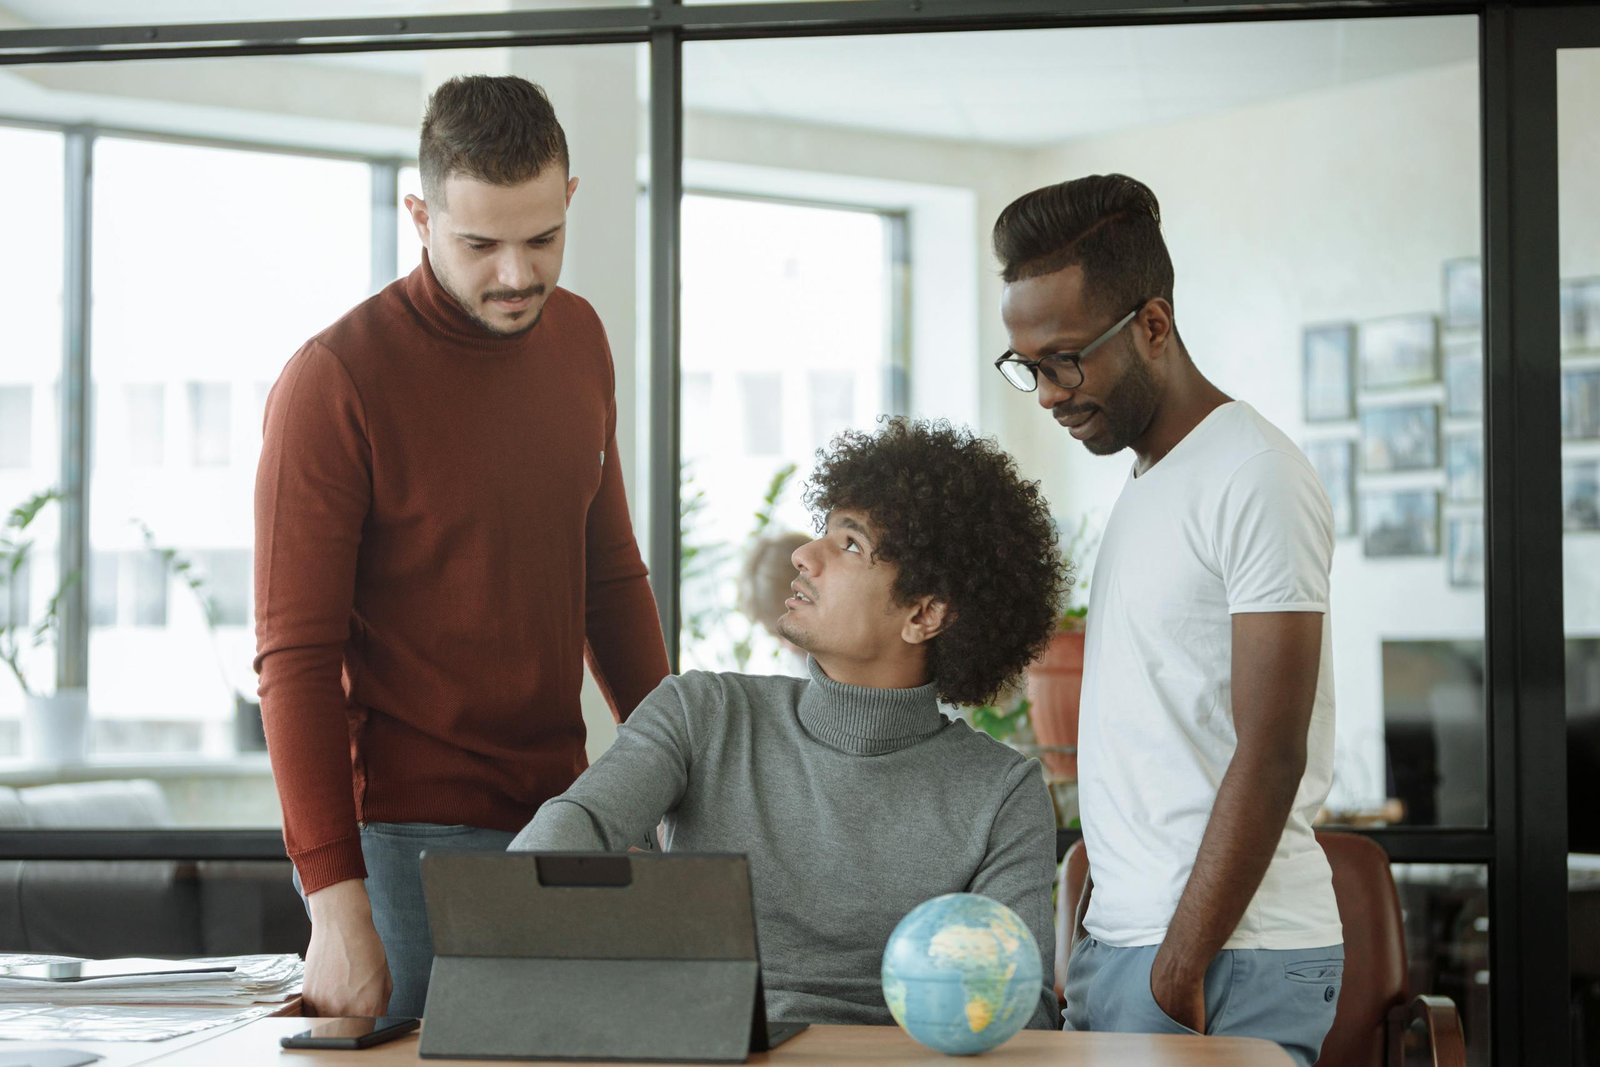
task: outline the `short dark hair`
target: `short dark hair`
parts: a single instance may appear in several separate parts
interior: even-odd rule
[[[1076,264],[1084,271],[1084,297],[1091,310],[1107,315],[1122,315],[1142,301],[1161,296],[1171,305],[1173,294],[1173,266],[1160,229],[1160,206],[1154,193],[1143,183],[1121,174],[1088,176],[1035,190],[1015,200],[1002,211],[995,224],[992,237],[994,251],[1001,264],[1003,281],[1009,283],[1051,273]]]
[[[843,508],[864,511],[876,531],[875,558],[894,563],[898,571],[892,591],[897,604],[931,595],[945,601],[954,618],[929,644],[929,669],[942,701],[965,705],[986,703],[1015,680],[1042,650],[1054,630],[1071,577],[1059,551],[1053,523],[1037,483],[1023,480],[1010,456],[993,441],[947,423],[886,416],[877,432],[843,431],[822,451],[806,487],[805,502],[816,514],[819,532],[831,511]]]
[[[440,85],[430,97],[421,126],[419,160],[424,200],[443,200],[443,182],[454,173],[495,185],[514,185],[529,180],[556,162],[566,171],[569,165],[566,136],[543,89],[521,77],[473,75],[453,78]]]

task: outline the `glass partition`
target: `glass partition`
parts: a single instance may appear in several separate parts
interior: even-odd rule
[[[898,212],[904,219],[905,411],[968,423],[996,437],[1043,486],[1083,578],[1074,603],[1094,596],[1092,547],[1128,472],[1129,456],[1093,457],[988,366],[1007,346],[988,231],[1001,209],[1024,191],[1086,174],[1126,172],[1154,189],[1176,269],[1175,318],[1196,365],[1228,394],[1249,403],[1303,446],[1324,481],[1336,514],[1331,623],[1338,712],[1335,782],[1323,819],[1327,825],[1484,827],[1488,824],[1484,684],[1481,193],[1476,19],[1399,18],[687,43],[684,49],[684,176],[693,187],[748,197],[777,196]],[[696,273],[697,205],[684,206],[684,456],[720,449],[755,461],[805,408],[786,396],[780,417],[750,426],[740,411],[795,360],[775,355],[795,323],[848,321],[840,303],[780,303],[737,368],[744,380],[720,395],[695,362]],[[1417,888],[1407,917],[1414,962],[1459,997],[1477,1062],[1489,1055],[1482,866],[1464,875],[1478,910],[1466,918],[1434,902],[1440,886]],[[796,247],[773,226],[745,257],[724,257],[748,275],[783,267]],[[1075,815],[1071,764],[1048,765],[1063,823]],[[694,604],[727,606],[684,577],[686,648],[693,647]],[[999,724],[1012,704],[977,719],[1027,747],[1027,732]],[[686,493],[687,534],[717,494]],[[739,300],[714,305],[725,329],[744,311]],[[749,504],[726,527],[749,541]],[[769,483],[752,471],[742,479],[745,501]]]
[[[1567,723],[1568,912],[1574,1054],[1600,1063],[1600,212],[1594,205],[1600,194],[1600,126],[1591,103],[1600,91],[1600,48],[1560,50],[1557,63],[1560,206],[1560,407],[1563,574]]]
[[[1491,990],[1488,871],[1484,865],[1403,863],[1392,865],[1405,931],[1408,985],[1412,993],[1450,997],[1460,1013],[1470,1067],[1487,1067],[1491,1062]],[[1412,1034],[1416,1040],[1408,1044],[1405,1064],[1431,1062],[1421,1034]]]
[[[1196,362],[1226,393],[1250,403],[1301,444],[1325,481],[1336,515],[1332,624],[1339,713],[1337,776],[1327,815],[1334,823],[1485,826],[1487,814],[1483,689],[1482,301],[1477,26],[1472,18],[1398,18],[690,43],[684,47],[685,177],[693,186],[746,196],[803,198],[898,212],[904,219],[906,411],[970,423],[996,436],[1043,485],[1080,565],[1079,604],[1092,594],[1092,545],[1127,472],[1127,457],[1093,458],[986,365],[1006,346],[987,231],[1003,206],[1028,189],[1089,173],[1127,172],[1155,189],[1177,270],[1176,319]],[[705,229],[692,198],[685,206],[684,454],[713,446],[754,456],[762,442],[743,438],[738,406],[769,386],[755,376],[793,363],[773,353],[793,329],[845,318],[837,303],[779,306],[760,344],[738,364],[747,381],[720,405],[697,375],[695,242]],[[784,265],[792,248],[778,232],[738,264],[747,274]],[[730,416],[711,425],[692,417],[701,402]],[[1135,75],[1137,57],[1160,57],[1159,73]],[[737,300],[716,305],[723,325],[743,312]],[[692,626],[695,601],[692,581],[685,586],[685,616]],[[754,501],[765,480],[749,474],[744,495]],[[786,399],[783,419],[805,415]]]

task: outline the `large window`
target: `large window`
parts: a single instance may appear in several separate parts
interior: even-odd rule
[[[55,644],[51,633],[36,645],[32,637],[58,587],[57,538],[59,512],[53,505],[42,509],[25,530],[6,523],[13,508],[59,483],[61,328],[63,266],[64,138],[57,132],[0,126],[0,158],[4,158],[8,189],[17,190],[18,208],[11,212],[9,244],[13,253],[0,257],[0,290],[6,294],[4,337],[0,342],[0,525],[0,549],[31,541],[26,561],[12,574],[0,566],[0,655],[13,658],[31,690],[47,692],[54,686]],[[22,751],[23,689],[9,665],[0,665],[0,760],[16,757]]]
[[[903,221],[890,214],[748,198],[691,194],[683,206],[682,474],[684,567],[682,655],[685,666],[770,673],[798,670],[799,660],[772,632],[793,571],[786,561],[796,542],[811,537],[812,523],[801,502],[801,487],[818,449],[840,430],[871,427],[877,415],[896,411],[903,402],[894,388],[902,366],[894,341],[903,309],[896,296],[893,253]]]
[[[298,346],[368,294],[371,257],[370,166],[360,162],[104,136],[95,140],[92,342],[97,450],[91,476],[89,701],[93,720],[91,755],[130,757],[162,752],[225,757],[249,740],[254,701],[251,554],[253,539],[251,498],[266,391]]]
[[[147,775],[160,781],[174,826],[264,826],[278,819],[255,696],[252,497],[266,400],[285,363],[306,340],[420,261],[418,237],[400,199],[421,189],[413,155],[422,108],[431,88],[451,76],[516,67],[545,86],[567,125],[572,170],[584,183],[573,213],[562,284],[589,299],[608,328],[618,379],[620,461],[638,499],[634,475],[637,162],[643,141],[636,127],[640,48],[629,46],[537,51],[475,51],[417,54],[384,63],[265,58],[12,69],[0,84],[0,112],[59,112],[57,131],[0,126],[8,177],[29,199],[13,230],[29,256],[9,256],[0,272],[11,300],[0,365],[0,515],[80,473],[85,489],[71,501],[46,500],[26,529],[30,558],[0,584],[0,627],[24,643],[16,659],[32,690],[48,693],[68,677],[68,697],[88,704],[87,764],[63,768],[23,744],[23,690],[7,670],[0,682],[0,786],[34,787],[62,779]],[[596,687],[587,687],[583,705],[599,750],[615,728]],[[63,430],[86,445],[82,472],[63,460]],[[82,418],[62,426],[58,412],[79,410],[68,392],[84,371]],[[66,588],[62,624],[31,635]]]

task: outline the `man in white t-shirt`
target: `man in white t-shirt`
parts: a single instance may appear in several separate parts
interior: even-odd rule
[[[1065,980],[1068,1029],[1249,1035],[1278,1041],[1302,1066],[1314,1063],[1334,1014],[1343,971],[1342,933],[1327,862],[1310,825],[1330,786],[1334,728],[1328,609],[1333,520],[1326,495],[1305,457],[1279,429],[1205,379],[1174,327],[1172,264],[1161,233],[1158,202],[1147,186],[1123,175],[1087,177],[1030,192],[1006,208],[994,227],[994,247],[1003,268],[1002,314],[1012,347],[995,365],[1093,453],[1108,456],[1131,447],[1135,461],[1100,542],[1089,612],[1079,738],[1079,799],[1093,886]]]

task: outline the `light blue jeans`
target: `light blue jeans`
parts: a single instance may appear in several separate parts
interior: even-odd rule
[[[1262,1038],[1279,1043],[1300,1067],[1313,1067],[1334,1017],[1344,968],[1343,945],[1295,950],[1223,950],[1211,963],[1204,979],[1207,1035]],[[1064,989],[1066,1004],[1064,1029],[1169,1034],[1196,1033],[1171,1019],[1158,1005],[1151,990],[1151,969],[1159,946],[1114,947],[1085,936],[1076,943],[1071,954]]]
[[[504,851],[516,834],[467,826],[417,823],[368,823],[361,828],[361,845],[367,872],[366,887],[371,903],[375,927],[384,947],[393,985],[388,1015],[422,1017],[434,954],[420,875],[420,855],[424,849],[435,852],[449,850]],[[296,873],[294,880],[297,891],[301,887]]]

